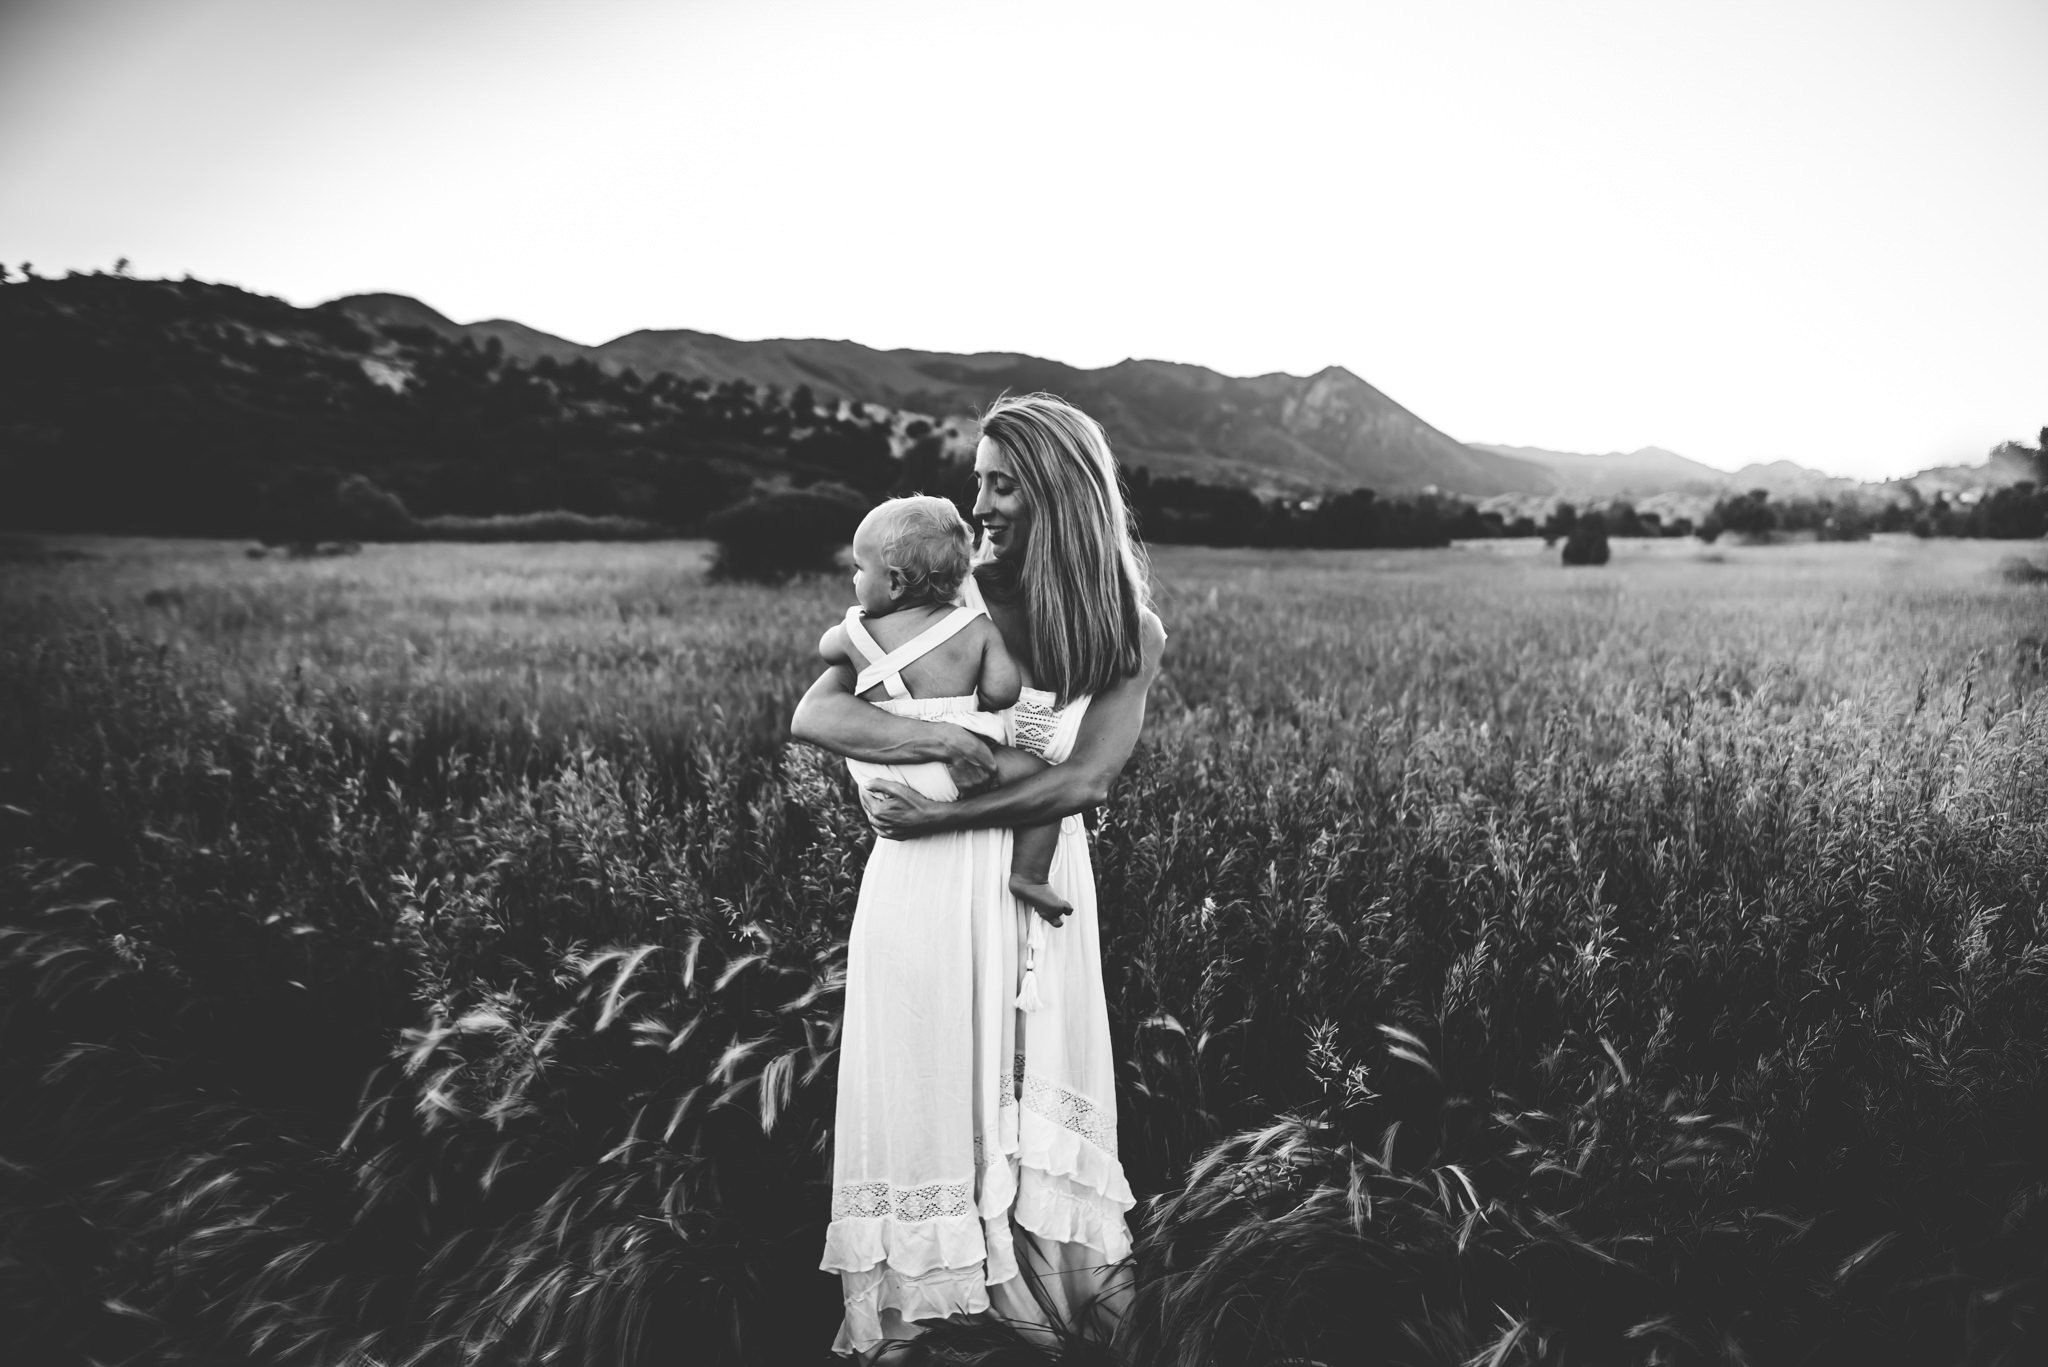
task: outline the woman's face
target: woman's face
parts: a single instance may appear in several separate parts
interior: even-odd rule
[[[977,495],[973,511],[986,536],[992,555],[998,559],[1020,562],[1030,533],[1033,512],[1022,491],[1007,453],[991,439],[983,438],[977,446],[975,457]]]

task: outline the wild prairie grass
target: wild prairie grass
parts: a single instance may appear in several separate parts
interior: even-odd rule
[[[2039,1361],[2048,1304],[2048,717],[2043,691],[2048,592],[2001,574],[1996,549],[1878,539],[1870,544],[1743,548],[1618,543],[1609,567],[1566,571],[1528,546],[1377,553],[1159,552],[1170,651],[1143,744],[1095,826],[1126,1165],[1149,1203],[1120,1362]],[[844,609],[840,582],[773,591],[706,584],[695,545],[373,547],[345,560],[252,562],[222,543],[76,541],[94,559],[16,558],[0,590],[0,827],[7,853],[0,952],[0,1298],[23,1360],[344,1363],[817,1361],[837,1319],[832,1281],[817,1273],[844,936],[866,843],[841,767],[785,740],[818,632]],[[966,1333],[928,1347],[961,1358],[988,1346]]]

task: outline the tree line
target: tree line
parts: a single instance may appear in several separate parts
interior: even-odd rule
[[[718,530],[739,542],[801,527],[825,539],[876,499],[907,492],[940,492],[971,503],[971,464],[930,421],[794,389],[603,368],[587,358],[519,360],[499,345],[417,327],[368,325],[333,304],[306,309],[231,286],[193,280],[136,279],[122,267],[53,279],[0,272],[0,479],[14,529],[259,537],[274,541],[702,535]],[[1998,491],[1968,507],[1917,496],[1874,512],[1846,499],[1770,500],[1761,490],[1722,499],[1698,525],[1615,501],[1596,511],[1559,503],[1539,522],[1437,494],[1386,497],[1366,488],[1315,496],[1280,496],[1133,468],[1126,486],[1147,541],[1278,548],[1419,548],[1486,536],[1567,539],[1589,515],[1611,536],[1766,535],[1796,530],[1849,538],[1889,529],[1945,536],[2040,536],[2048,522],[2048,480]]]
[[[9,280],[0,291],[0,472],[15,528],[219,536],[398,538],[473,530],[479,521],[569,519],[590,527],[686,534],[758,486],[836,481],[872,494],[897,481],[906,465],[892,454],[892,415],[872,407],[820,402],[811,392],[602,369],[586,359],[518,361],[499,346],[408,327],[372,328],[332,304],[306,310],[231,286],[93,273]]]

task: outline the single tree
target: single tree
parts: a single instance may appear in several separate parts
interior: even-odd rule
[[[872,501],[844,486],[822,481],[806,489],[765,494],[728,507],[705,520],[704,530],[717,544],[711,572],[714,578],[775,582],[801,574],[830,573],[838,568],[839,554],[849,542]]]
[[[1643,519],[1631,502],[1620,500],[1609,505],[1602,516],[1610,534],[1617,536],[1640,536],[1654,534],[1646,529]]]
[[[1609,561],[1611,554],[1605,518],[1598,512],[1588,512],[1578,518],[1565,542],[1561,555],[1564,565],[1603,565]]]

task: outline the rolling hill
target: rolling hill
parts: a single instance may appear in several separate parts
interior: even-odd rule
[[[564,514],[690,530],[759,486],[835,484],[873,500],[906,479],[941,479],[944,453],[899,440],[897,415],[877,409],[798,413],[783,397],[749,386],[727,393],[665,375],[646,380],[589,364],[527,363],[449,335],[439,314],[389,296],[382,329],[333,306],[305,309],[230,285],[92,273],[6,283],[0,299],[0,517],[13,528],[195,535],[273,535],[289,541],[417,532],[430,521]],[[505,351],[534,340],[509,323],[493,335]]]
[[[1901,486],[1909,486],[1922,497],[1930,500],[1939,495],[1951,496],[1971,490],[2016,484],[2023,481],[2042,482],[2043,471],[2039,451],[2010,440],[1993,449],[1984,464],[1970,466],[1952,465],[1926,468],[1896,483]],[[2048,447],[2048,428],[2042,428],[2042,443]]]
[[[1282,374],[1239,378],[1189,364],[1133,359],[1095,370],[1016,353],[963,354],[870,348],[854,342],[817,339],[742,341],[690,330],[642,330],[592,348],[503,320],[459,324],[405,295],[348,296],[334,303],[364,321],[428,327],[449,337],[497,338],[508,356],[588,359],[605,369],[718,381],[739,380],[789,390],[804,384],[816,394],[941,417],[971,414],[1002,393],[1049,389],[1084,407],[1111,431],[1120,458],[1160,476],[1184,476],[1260,489],[1309,491],[1369,487],[1387,494],[1433,489],[1468,495],[1551,491],[1558,480],[1536,462],[1460,444],[1341,366],[1304,377]]]
[[[1151,539],[1237,545],[1387,546],[1440,544],[1526,517],[1540,524],[1557,505],[1626,499],[1667,519],[1703,517],[1725,493],[1765,487],[1774,498],[1978,509],[1996,488],[2040,477],[2036,450],[2007,442],[1984,465],[1943,467],[1880,485],[1838,480],[1783,461],[1724,474],[1659,448],[1605,455],[1460,445],[1346,369],[1238,378],[1193,365],[1135,359],[1092,370],[1011,352],[956,355],[821,341],[742,342],[697,332],[640,332],[591,348],[503,319],[461,325],[404,295],[361,296],[309,309],[224,284],[79,273],[7,283],[0,304],[0,478],[16,528],[208,535],[282,535],[320,523],[421,535],[452,519],[577,518],[688,532],[742,500],[825,484],[849,501],[966,486],[963,459],[975,409],[997,394],[1043,388],[1065,393],[1100,417],[1137,473],[1131,495]]]
[[[1727,472],[1653,446],[1632,451],[1595,454],[1558,451],[1543,448],[1475,443],[1476,448],[1537,465],[1551,472],[1560,493],[1585,497],[1604,497],[1718,490],[1727,487],[1733,477]]]

